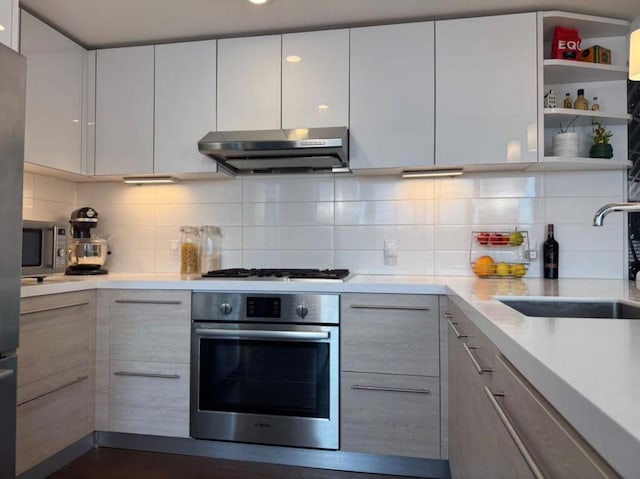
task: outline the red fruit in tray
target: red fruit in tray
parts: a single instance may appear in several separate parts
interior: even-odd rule
[[[489,244],[490,236],[490,234],[486,232],[479,232],[476,238],[479,244],[485,245]]]
[[[508,235],[506,235],[499,233],[492,233],[489,238],[489,240],[490,244],[500,246],[508,245],[509,243],[509,239]]]

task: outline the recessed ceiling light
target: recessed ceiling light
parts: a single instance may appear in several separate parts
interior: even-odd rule
[[[254,4],[259,5],[267,3],[268,0],[249,0],[250,2]]]
[[[325,104],[321,104],[317,107],[319,111],[325,111],[329,109],[329,106]]]
[[[4,31],[5,30],[5,26],[1,24],[0,25],[0,31]]]
[[[285,58],[287,62],[292,63],[297,63],[302,61],[302,59],[300,56],[296,55],[290,55]]]

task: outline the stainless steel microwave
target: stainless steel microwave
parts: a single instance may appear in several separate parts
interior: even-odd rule
[[[67,231],[66,226],[44,221],[23,220],[22,241],[22,277],[28,277],[43,278],[51,274],[64,272],[66,267],[67,247]]]

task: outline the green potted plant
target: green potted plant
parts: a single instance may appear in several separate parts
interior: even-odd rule
[[[593,131],[591,136],[594,142],[590,149],[590,158],[603,158],[608,159],[613,157],[613,150],[609,141],[613,134],[611,131],[606,129],[602,123],[595,121],[593,123]]]

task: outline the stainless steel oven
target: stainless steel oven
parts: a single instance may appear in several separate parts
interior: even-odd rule
[[[339,294],[261,294],[193,292],[192,302],[191,389],[190,435],[197,438],[327,449],[339,449]]]

